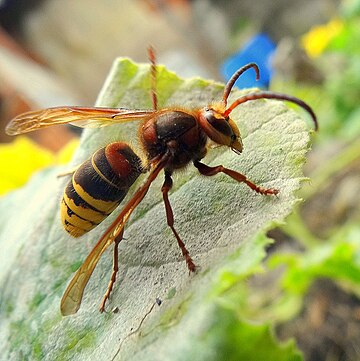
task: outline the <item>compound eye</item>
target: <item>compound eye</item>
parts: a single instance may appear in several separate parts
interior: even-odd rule
[[[215,113],[213,111],[205,113],[205,117],[208,122],[215,130],[224,135],[228,137],[232,137],[233,133],[232,129],[229,124],[227,120],[223,117],[217,117]]]

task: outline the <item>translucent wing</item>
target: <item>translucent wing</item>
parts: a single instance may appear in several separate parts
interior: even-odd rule
[[[10,135],[15,135],[32,131],[45,127],[58,124],[64,124],[71,123],[74,125],[81,127],[100,127],[114,124],[140,120],[154,113],[154,110],[132,110],[124,108],[81,107],[54,107],[46,109],[27,112],[19,115],[10,121],[6,128],[6,133]]]
[[[62,315],[64,316],[76,313],[80,307],[84,291],[85,288],[101,256],[104,252],[121,232],[130,216],[133,211],[142,200],[146,194],[151,184],[165,165],[168,160],[169,156],[165,155],[153,168],[145,182],[136,192],[104,234],[95,246],[82,265],[77,271],[66,289],[62,298],[60,307]]]

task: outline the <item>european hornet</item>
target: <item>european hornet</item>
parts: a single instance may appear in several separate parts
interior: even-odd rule
[[[145,196],[151,184],[163,169],[165,178],[161,189],[165,206],[167,222],[176,239],[190,272],[195,272],[195,265],[184,243],[174,227],[174,218],[168,195],[173,183],[172,175],[175,171],[185,168],[191,161],[201,175],[208,176],[224,173],[238,182],[243,182],[256,192],[265,195],[277,195],[279,190],[272,188],[267,189],[255,184],[244,175],[221,165],[211,167],[201,162],[206,153],[209,141],[228,147],[239,155],[243,149],[239,128],[230,117],[231,112],[238,106],[246,102],[264,98],[283,100],[294,103],[305,109],[311,115],[316,130],[318,126],[316,117],[311,107],[298,98],[284,94],[267,91],[260,91],[241,96],[228,106],[228,97],[237,79],[248,69],[254,69],[259,80],[259,69],[255,63],[248,64],[236,71],[225,86],[221,100],[201,108],[189,109],[178,106],[159,109],[157,103],[156,82],[157,72],[154,51],[150,47],[149,52],[151,84],[152,110],[134,110],[122,108],[80,107],[67,106],[27,112],[16,117],[9,123],[6,129],[7,134],[12,135],[24,133],[52,125],[72,123],[79,126],[105,126],[135,121],[139,121],[138,136],[147,160],[144,165],[138,155],[125,142],[114,142],[98,150],[75,170],[64,192],[61,204],[61,216],[64,229],[74,237],[78,237],[91,230],[104,220],[118,206],[140,174],[148,172],[147,177],[102,236],[75,274],[64,293],[61,302],[61,315],[68,315],[76,313],[80,306],[86,285],[101,256],[110,245],[114,243],[112,275],[105,294],[100,305],[100,312],[104,311],[105,305],[115,282],[118,269],[118,246],[123,237],[124,227],[133,211]]]

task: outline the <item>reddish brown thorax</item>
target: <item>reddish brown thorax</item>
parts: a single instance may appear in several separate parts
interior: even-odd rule
[[[155,116],[145,120],[140,130],[140,139],[150,162],[160,154],[164,154],[169,150],[171,153],[171,159],[166,169],[177,169],[186,166],[190,161],[202,159],[206,153],[206,147],[207,137],[205,133],[199,125],[196,117],[192,113],[176,109],[164,109]]]

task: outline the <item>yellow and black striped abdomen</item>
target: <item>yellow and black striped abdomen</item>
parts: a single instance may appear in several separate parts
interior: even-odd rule
[[[61,203],[61,218],[65,230],[75,237],[79,237],[95,227],[100,223],[116,208],[126,195],[130,187],[138,177],[142,171],[141,160],[126,143],[117,142],[110,144],[94,153],[92,157],[80,165],[74,173],[65,190],[63,196]]]

